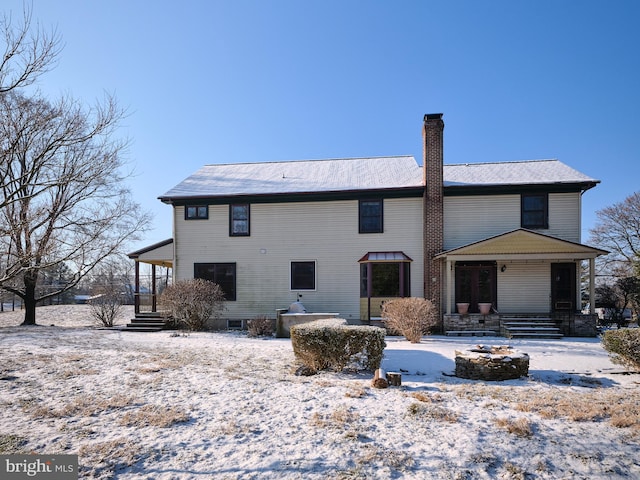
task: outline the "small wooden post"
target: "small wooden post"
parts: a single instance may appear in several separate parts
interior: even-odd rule
[[[388,388],[389,384],[387,380],[386,374],[384,370],[382,369],[377,369],[375,372],[374,377],[372,381],[372,385],[374,388],[385,389],[383,388]]]
[[[388,372],[386,375],[387,380],[390,386],[401,386],[401,373],[395,372]]]

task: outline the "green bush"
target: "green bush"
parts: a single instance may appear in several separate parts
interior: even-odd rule
[[[623,328],[624,329],[606,331],[602,337],[602,347],[610,354],[612,362],[640,371],[640,329],[636,328],[631,329]]]
[[[169,312],[177,324],[193,331],[201,331],[206,329],[209,319],[218,317],[224,308],[224,293],[219,285],[203,279],[191,279],[187,280],[180,280],[165,288],[159,299],[160,305]]]
[[[385,331],[381,328],[369,326],[359,326],[347,325],[345,319],[326,319],[293,326],[289,329],[295,357],[304,365],[316,371],[328,369],[341,372],[346,366],[352,366],[358,369],[374,370],[380,367],[385,346]]]
[[[419,343],[423,334],[427,334],[437,324],[437,311],[432,302],[423,298],[411,297],[390,300],[384,303],[382,310],[382,315],[385,325],[390,331],[399,333],[412,343]]]

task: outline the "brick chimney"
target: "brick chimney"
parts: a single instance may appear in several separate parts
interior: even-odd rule
[[[442,119],[443,114],[428,114],[424,115],[423,136],[423,175],[425,187],[424,196],[424,237],[423,241],[424,251],[424,297],[433,301],[438,311],[438,318],[442,319],[443,310],[441,301],[442,293],[443,269],[442,262],[433,258],[443,251],[444,243],[443,185],[443,137],[444,123]]]

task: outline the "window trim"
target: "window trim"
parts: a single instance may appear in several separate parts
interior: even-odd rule
[[[521,196],[521,228],[529,229],[533,230],[538,229],[549,229],[549,193],[523,193]],[[543,208],[539,210],[525,210],[525,202],[527,198],[541,198],[543,201]],[[526,224],[525,219],[525,214],[528,213],[536,213],[534,212],[542,213],[544,222],[532,224]]]
[[[291,260],[289,263],[289,279],[290,291],[317,291],[317,283],[318,279],[317,272],[317,260]],[[294,286],[294,271],[293,273],[294,264],[302,264],[304,263],[313,264],[313,288],[302,288]]]
[[[197,271],[198,267],[210,266],[214,266],[223,265],[233,265],[233,293],[231,297],[227,298],[225,293],[225,301],[237,301],[237,281],[238,277],[237,272],[237,262],[195,262],[193,265],[193,278],[200,278],[218,283],[214,280],[197,275]],[[222,289],[222,285],[218,284]]]
[[[234,204],[229,204],[229,236],[250,236],[250,228],[251,220],[250,203],[236,203]],[[233,228],[235,220],[233,214],[234,207],[238,207],[239,206],[246,207],[247,216],[246,220],[247,224],[247,232],[235,233]]]
[[[384,233],[384,203],[383,198],[369,198],[367,199],[360,199],[358,203],[358,230],[360,234],[380,233]],[[373,230],[365,230],[363,223],[363,203],[368,202],[372,203],[375,202],[379,203],[379,207],[380,209],[379,214],[375,217],[379,218],[379,229]],[[374,216],[369,216],[372,218]]]
[[[184,208],[184,220],[206,220],[209,218],[208,205],[202,204],[187,204]],[[189,209],[195,207],[196,211],[194,216],[189,215]],[[204,215],[201,215],[201,209],[204,209]]]

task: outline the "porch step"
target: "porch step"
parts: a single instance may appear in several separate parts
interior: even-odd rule
[[[534,316],[518,317],[503,317],[501,320],[502,327],[504,334],[507,338],[534,338],[557,339],[564,338],[560,330],[550,318],[541,316],[539,317]]]
[[[124,330],[128,331],[147,332],[154,332],[163,330],[166,326],[166,322],[164,317],[155,312],[151,313],[138,313],[126,326]]]
[[[497,336],[497,332],[490,330],[471,330],[469,331],[447,331],[446,334],[448,336]]]

